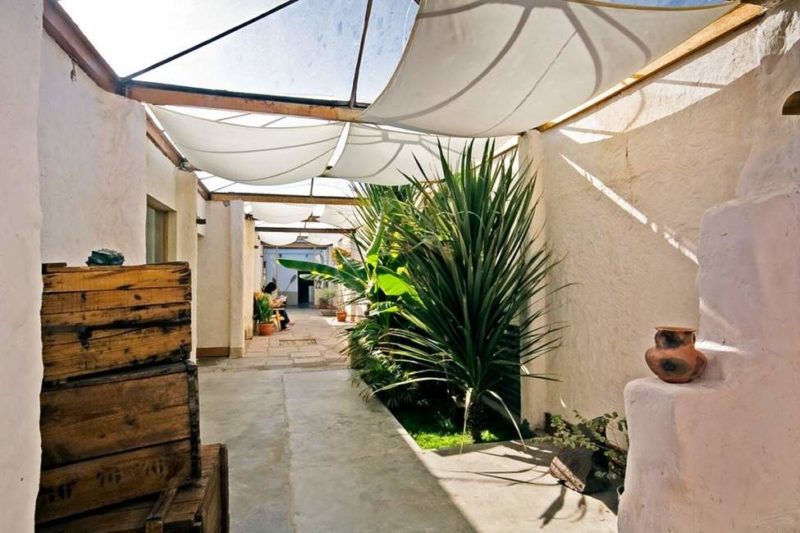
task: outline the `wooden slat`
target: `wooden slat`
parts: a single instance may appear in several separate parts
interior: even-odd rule
[[[185,484],[190,479],[192,466],[191,444],[186,440],[103,457],[42,471],[39,494],[37,499],[36,522],[44,522],[113,504]]]
[[[134,266],[132,267],[79,267],[50,270],[43,275],[44,293],[50,293],[89,291],[154,288],[185,286],[191,285],[191,276],[188,264],[184,263],[172,263],[170,264]]]
[[[326,234],[349,234],[354,232],[355,230],[351,228],[294,228],[278,227],[256,226],[254,231],[261,232],[286,233],[303,233]]]
[[[178,488],[172,488],[161,493],[153,508],[145,521],[145,533],[164,533],[164,520],[177,493]]]
[[[227,451],[224,445],[216,444],[202,446],[202,476],[197,482],[180,490],[173,501],[165,519],[165,531],[192,531],[227,532]]]
[[[42,307],[41,311],[43,324],[46,320],[45,315],[55,314],[78,313],[144,306],[173,304],[190,301],[192,295],[190,286],[178,286],[180,287],[130,290],[88,291],[61,293],[45,293],[42,298]]]
[[[230,353],[230,347],[197,347],[197,358],[206,357],[229,357]]]
[[[232,193],[212,192],[210,195],[210,201],[222,201],[241,200],[250,202],[267,203],[288,203],[308,205],[358,205],[359,198],[349,197],[321,196],[309,196],[291,195],[248,193]]]
[[[42,462],[43,468],[50,468],[128,450],[191,438],[192,432],[190,410],[189,381],[183,365],[172,365],[168,373],[164,374],[162,369],[131,373],[132,379],[104,381],[99,378],[79,385],[44,389],[41,395],[41,410]]]
[[[153,506],[155,500],[151,497],[146,497],[135,501],[108,507],[76,517],[67,518],[45,524],[37,525],[36,533],[85,533],[92,532],[115,533],[143,533],[145,521]]]
[[[191,302],[182,302],[171,304],[141,306],[125,308],[115,308],[93,311],[41,315],[41,327],[46,330],[61,330],[78,327],[82,329],[89,327],[124,328],[128,329],[146,326],[191,323]]]
[[[321,119],[356,122],[363,109],[350,107],[347,102],[335,103],[301,99],[280,98],[266,95],[237,93],[163,84],[131,81],[125,84],[124,93],[128,98],[155,105],[171,105],[201,107],[240,111],[310,117]]]
[[[202,445],[203,473],[200,479],[177,490],[161,519],[164,532],[229,533],[227,448],[222,444]],[[115,533],[143,533],[148,516],[153,517],[164,507],[163,500],[171,496],[162,492],[158,497],[152,496],[101,509],[94,512],[53,522],[36,528],[42,533],[81,533],[92,532]]]
[[[79,331],[43,331],[43,360],[45,381],[53,381],[115,369],[160,361],[173,361],[186,359],[191,349],[191,324],[123,330],[118,329]]]

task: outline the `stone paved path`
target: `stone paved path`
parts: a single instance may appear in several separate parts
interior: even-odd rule
[[[256,336],[247,342],[245,359],[264,358],[263,362],[267,368],[274,369],[299,367],[304,368],[318,367],[331,368],[343,368],[347,366],[347,361],[340,353],[343,343],[341,333],[347,323],[337,323],[334,317],[323,317],[316,309],[288,309],[289,315],[294,325],[286,330],[277,332],[270,336]]]

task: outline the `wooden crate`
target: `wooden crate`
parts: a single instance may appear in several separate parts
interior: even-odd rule
[[[156,362],[172,362],[186,360],[191,352],[191,273],[187,263],[164,263],[151,265],[108,267],[69,267],[58,265],[43,265],[43,298],[41,311],[44,376],[44,382],[54,382]]]
[[[227,448],[222,444],[202,445],[203,473],[199,480],[180,489],[165,491],[158,496],[144,498],[36,527],[43,533],[76,533],[93,532],[116,533],[227,533],[229,528]]]
[[[199,441],[199,428],[197,368],[193,363],[184,362],[93,377],[44,388],[40,398],[40,428],[42,439],[42,468],[47,469],[106,455],[163,443],[188,439]]]
[[[196,365],[186,362],[93,377],[44,388],[41,397],[42,470],[39,497],[37,501],[37,522],[68,516],[184,484],[200,475],[198,391]]]

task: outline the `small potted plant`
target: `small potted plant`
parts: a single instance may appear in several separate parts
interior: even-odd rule
[[[258,333],[262,336],[268,336],[274,334],[273,310],[269,296],[263,293],[256,293],[256,308],[258,312]]]
[[[335,304],[335,300],[337,296],[337,292],[335,288],[331,287],[321,289],[319,300],[318,308],[323,316],[335,316],[337,308]]]
[[[347,313],[345,308],[343,307],[345,306],[340,306],[337,311],[336,313],[336,317],[338,322],[345,322],[347,317]]]

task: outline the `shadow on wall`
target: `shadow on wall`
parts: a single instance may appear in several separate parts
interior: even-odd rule
[[[553,296],[553,320],[569,324],[562,347],[548,358],[548,371],[560,375],[566,381],[548,384],[548,410],[566,413],[576,409],[589,417],[610,410],[623,410],[623,386],[632,379],[649,375],[642,354],[652,343],[653,326],[665,323],[697,326],[698,314],[696,243],[703,213],[714,206],[732,199],[748,176],[764,177],[777,168],[791,170],[790,155],[800,148],[799,124],[789,124],[780,109],[800,74],[800,44],[784,42],[769,55],[759,58],[752,34],[770,31],[757,25],[711,48],[697,58],[639,86],[571,124],[545,132],[542,136],[546,157],[541,171],[545,178],[544,196],[548,206],[548,239],[563,262],[553,275],[552,285],[577,284]]]

